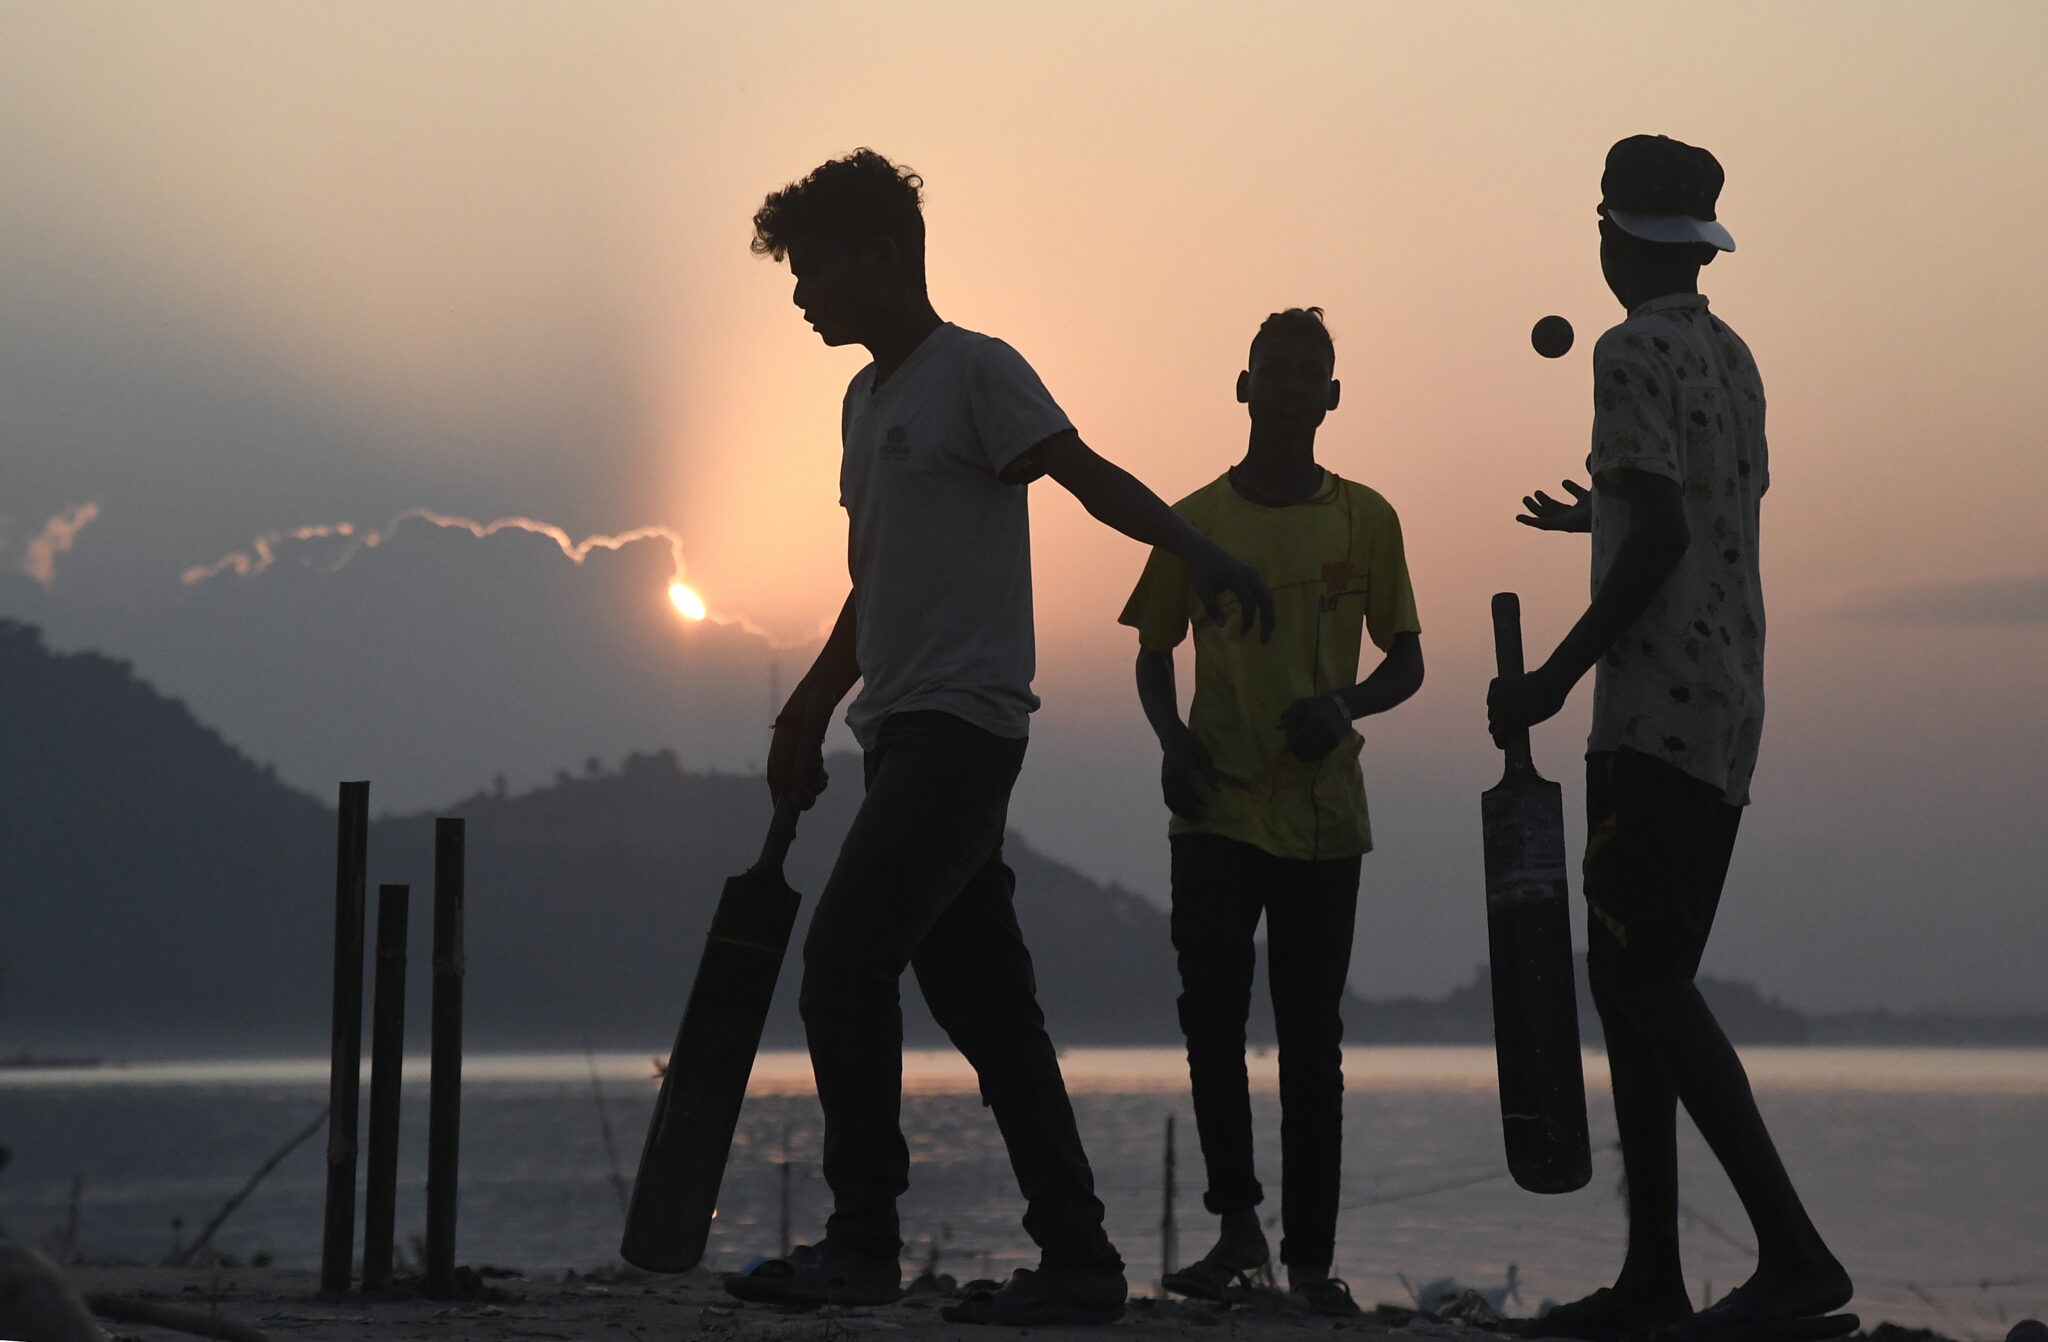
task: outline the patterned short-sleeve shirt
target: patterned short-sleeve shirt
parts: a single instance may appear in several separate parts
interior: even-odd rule
[[[1676,294],[1645,302],[1600,338],[1594,354],[1595,410],[1588,468],[1593,475],[1628,468],[1671,479],[1681,485],[1691,545],[1644,615],[1603,657],[1597,668],[1590,752],[1630,748],[1660,758],[1721,790],[1730,804],[1747,804],[1764,715],[1763,663],[1765,624],[1758,551],[1760,500],[1768,486],[1764,393],[1756,365],[1745,343],[1695,294]],[[1593,586],[1598,590],[1629,528],[1628,505],[1596,489],[1592,511]]]

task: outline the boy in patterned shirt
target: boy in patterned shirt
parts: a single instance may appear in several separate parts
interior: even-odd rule
[[[1162,1279],[1168,1290],[1205,1299],[1232,1299],[1270,1254],[1255,1211],[1263,1195],[1255,1174],[1245,1052],[1256,926],[1266,919],[1283,1111],[1282,1258],[1292,1291],[1320,1314],[1357,1314],[1347,1286],[1330,1275],[1338,1201],[1342,1126],[1341,1003],[1349,968],[1361,855],[1372,848],[1354,720],[1392,708],[1413,694],[1424,678],[1418,623],[1396,513],[1379,493],[1326,471],[1314,458],[1315,431],[1339,399],[1331,340],[1316,307],[1273,314],[1259,329],[1236,389],[1252,420],[1244,460],[1174,507],[1196,529],[1250,562],[1269,580],[1280,615],[1270,644],[1230,638],[1205,621],[1185,565],[1168,550],[1155,550],[1120,620],[1140,631],[1137,689],[1163,750],[1162,783],[1172,817],[1172,933],[1183,985],[1179,1008],[1208,1183],[1204,1205],[1223,1220],[1219,1240],[1203,1259]],[[1196,690],[1187,724],[1179,717],[1172,653],[1194,626]],[[1357,683],[1362,626],[1386,656],[1371,676]]]
[[[1787,1342],[1853,1332],[1850,1280],[1809,1219],[1761,1119],[1742,1065],[1694,983],[1748,796],[1762,726],[1764,618],[1758,560],[1760,500],[1768,485],[1764,391],[1749,349],[1698,294],[1698,269],[1735,244],[1713,213],[1724,174],[1711,153],[1664,137],[1631,136],[1607,156],[1599,225],[1603,276],[1629,316],[1597,342],[1590,492],[1568,481],[1569,505],[1539,492],[1525,499],[1527,526],[1592,533],[1593,601],[1548,660],[1521,677],[1494,680],[1487,701],[1496,735],[1553,717],[1576,682],[1598,663],[1588,755],[1588,833],[1583,881],[1588,910],[1588,974],[1605,1035],[1627,1186],[1629,1245],[1617,1282],[1540,1320],[1547,1334],[1605,1340],[1656,1331],[1673,1342]],[[1757,1272],[1722,1301],[1693,1314],[1679,1259],[1676,1107],[1681,1102],[1725,1169],[1757,1233]]]

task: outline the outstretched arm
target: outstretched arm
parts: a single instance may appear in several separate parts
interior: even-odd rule
[[[1603,473],[1595,478],[1595,488],[1629,505],[1629,527],[1613,562],[1585,612],[1544,663],[1522,677],[1494,679],[1488,693],[1489,726],[1496,735],[1545,721],[1558,711],[1574,686],[1645,612],[1690,545],[1680,485],[1675,480],[1643,471],[1623,469]]]
[[[1321,759],[1342,740],[1352,721],[1389,710],[1413,696],[1424,681],[1424,662],[1418,634],[1407,632],[1395,636],[1383,660],[1366,679],[1351,687],[1296,701],[1282,715],[1280,722],[1290,752],[1302,760]]]
[[[1250,631],[1256,618],[1263,640],[1270,638],[1275,616],[1271,593],[1258,573],[1199,532],[1139,480],[1090,449],[1071,428],[1031,447],[1008,474],[1026,479],[1042,471],[1071,492],[1096,519],[1137,541],[1168,550],[1186,563],[1190,580],[1207,613],[1220,627],[1227,618],[1218,598],[1227,590],[1238,598],[1242,617],[1241,633]]]
[[[827,640],[811,667],[790,694],[776,720],[767,765],[767,782],[773,798],[779,803],[784,797],[795,797],[807,810],[828,784],[822,757],[823,741],[837,705],[860,678],[856,652],[857,615],[854,593],[850,592]]]

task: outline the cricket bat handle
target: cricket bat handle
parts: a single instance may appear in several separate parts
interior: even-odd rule
[[[1491,606],[1495,642],[1497,675],[1504,678],[1521,676],[1524,671],[1519,599],[1515,592],[1503,592],[1493,595]],[[1529,732],[1525,726],[1500,741],[1510,770],[1533,770]]]
[[[780,871],[792,844],[803,807],[794,798],[778,801],[759,859],[753,869],[759,871]]]

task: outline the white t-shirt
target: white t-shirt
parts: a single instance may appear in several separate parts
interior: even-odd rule
[[[1720,790],[1731,805],[1746,805],[1763,726],[1765,617],[1759,566],[1760,502],[1769,482],[1764,390],[1748,346],[1694,293],[1646,301],[1600,338],[1595,351],[1595,411],[1589,472],[1636,469],[1681,485],[1691,545],[1642,616],[1598,663],[1589,752],[1631,748],[1657,757]],[[1628,530],[1628,505],[1596,491],[1592,514],[1593,588],[1597,592]]]
[[[893,713],[915,710],[945,711],[1002,737],[1023,738],[1039,701],[1030,689],[1035,667],[1027,486],[999,478],[1023,452],[1072,425],[1026,361],[1004,342],[945,323],[936,328],[877,390],[872,363],[852,379],[842,409],[841,502],[849,518],[849,569],[856,597],[857,659],[864,683],[846,718],[862,747],[872,749],[882,722]]]

